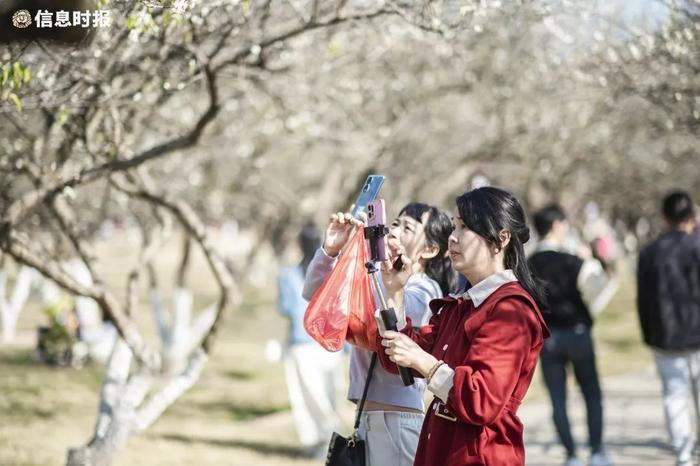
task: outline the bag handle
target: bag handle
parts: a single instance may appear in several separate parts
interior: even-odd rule
[[[353,437],[359,428],[360,421],[368,391],[374,368],[376,364],[377,360],[377,356],[376,352],[373,352],[372,355],[362,396],[358,405],[358,408],[354,425]]]

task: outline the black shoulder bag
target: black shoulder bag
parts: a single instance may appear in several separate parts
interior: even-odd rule
[[[336,432],[332,433],[325,466],[365,466],[366,462],[365,453],[365,441],[358,438],[358,431],[365,401],[367,396],[369,386],[377,359],[377,354],[373,353],[367,375],[367,377],[361,400],[359,402],[353,432],[349,438],[344,437]]]

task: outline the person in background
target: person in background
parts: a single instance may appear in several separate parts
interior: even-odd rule
[[[278,308],[280,313],[289,319],[289,328],[286,349],[283,360],[285,375],[293,418],[302,448],[307,456],[318,458],[325,456],[328,441],[333,432],[340,426],[340,418],[336,410],[336,395],[338,384],[342,377],[342,362],[341,353],[331,353],[326,351],[315,342],[306,332],[303,325],[304,314],[308,303],[302,296],[304,278],[309,264],[320,243],[319,231],[309,222],[302,229],[297,239],[302,252],[302,260],[298,265],[282,269],[279,275],[278,287],[279,291]]]
[[[449,217],[436,207],[421,203],[412,202],[404,206],[389,227],[387,238],[388,253],[395,259],[398,255],[411,262],[413,274],[405,286],[405,310],[417,326],[425,325],[430,317],[429,301],[443,296],[455,290],[457,286],[457,277],[451,267],[447,251],[449,235],[452,229]],[[388,372],[378,364],[374,368],[358,432],[360,439],[365,440],[366,466],[409,466],[413,464],[420,431],[423,421],[425,381],[417,379],[412,386],[404,386],[399,376]],[[304,288],[304,296],[309,300],[336,265],[339,255],[360,222],[347,213],[339,213],[331,215],[322,249],[318,249],[309,267]],[[354,403],[361,398],[373,352],[357,347],[352,347],[350,359],[350,384],[347,398]]]
[[[651,348],[662,384],[663,401],[666,424],[675,453],[677,466],[691,466],[693,449],[692,416],[697,415],[700,381],[700,237],[692,234],[695,224],[695,214],[693,204],[688,192],[676,191],[667,195],[663,201],[662,212],[668,230],[639,253],[637,275],[638,296],[637,300],[638,314],[645,343]],[[689,404],[689,398],[693,398],[693,408]]]
[[[612,464],[603,450],[603,413],[602,396],[596,364],[595,350],[591,332],[593,317],[605,307],[617,288],[616,281],[608,276],[599,260],[592,257],[590,251],[582,247],[578,256],[564,251],[564,243],[570,228],[565,214],[560,206],[553,204],[536,212],[533,217],[536,230],[541,239],[529,261],[532,270],[545,286],[549,308],[544,317],[552,336],[545,343],[540,356],[543,377],[551,401],[554,423],[561,443],[566,450],[565,466],[583,466],[578,457],[567,413],[567,369],[571,366],[586,403],[589,444],[591,451],[589,466],[608,466]]]

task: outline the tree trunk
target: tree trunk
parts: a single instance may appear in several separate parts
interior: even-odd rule
[[[107,466],[113,463],[116,459],[119,452],[123,450],[133,429],[133,411],[130,418],[132,419],[119,417],[112,419],[110,425],[109,429],[105,436],[94,440],[86,446],[77,448],[69,449],[66,466]]]
[[[129,368],[132,357],[129,348],[123,341],[119,340],[111,357],[101,394],[100,409],[93,439],[86,446],[69,449],[66,466],[109,466],[117,459],[118,455],[125,447],[130,437],[146,430],[161,416],[164,411],[199,380],[203,368],[207,360],[207,354],[200,348],[193,352],[186,367],[180,374],[168,378],[164,386],[144,402],[146,396],[152,386],[153,380],[147,372],[132,375],[126,384],[124,382],[129,373]]]
[[[66,466],[106,466],[112,464],[116,459],[119,452],[123,450],[136,425],[136,410],[142,402],[151,386],[152,379],[145,373],[139,373],[129,376],[133,355],[127,344],[122,339],[118,339],[111,354],[102,387],[98,416],[95,426],[94,436],[86,446],[69,449]]]
[[[177,287],[173,292],[172,307],[170,314],[170,322],[168,322],[159,290],[151,289],[151,298],[155,318],[162,344],[161,352],[163,364],[163,374],[170,375],[179,373],[186,367],[188,358],[201,343],[204,337],[210,330],[216,318],[217,308],[215,303],[200,311],[194,319],[192,310],[193,302],[193,296],[189,290]]]
[[[187,353],[186,343],[190,332],[190,328],[192,313],[193,297],[191,291],[181,288],[174,289],[171,328],[171,337],[169,341],[169,345],[164,348],[163,362],[166,373],[171,374],[178,372],[183,369],[186,363]]]
[[[12,292],[12,295],[9,301],[6,300],[6,290],[7,276],[4,270],[0,271],[0,322],[2,329],[3,342],[8,343],[14,341],[16,334],[16,329],[18,318],[28,299],[32,284],[35,275],[33,269],[24,265],[20,267]]]

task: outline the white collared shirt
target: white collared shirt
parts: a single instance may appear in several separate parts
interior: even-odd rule
[[[464,299],[471,299],[475,307],[479,307],[489,296],[504,284],[518,281],[514,273],[510,268],[505,270],[491,275],[474,285],[461,295]]]

